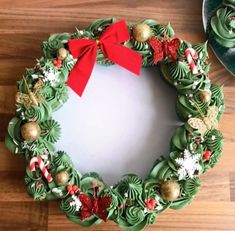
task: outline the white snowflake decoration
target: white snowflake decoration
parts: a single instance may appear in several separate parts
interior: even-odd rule
[[[73,201],[71,202],[70,203],[71,208],[73,206],[75,206],[75,210],[78,211],[79,211],[82,205],[81,201],[80,200],[77,196],[73,195],[72,196]]]
[[[54,71],[52,68],[47,69],[49,70],[43,70],[44,80],[49,82],[53,85],[57,80],[58,82],[59,72]]]
[[[201,156],[200,154],[191,154],[189,150],[185,149],[183,154],[183,158],[176,158],[176,163],[180,166],[178,170],[179,178],[179,180],[183,179],[184,177],[188,176],[191,178],[195,177],[194,176],[195,171],[199,171],[203,168],[202,167],[198,162],[200,160]]]

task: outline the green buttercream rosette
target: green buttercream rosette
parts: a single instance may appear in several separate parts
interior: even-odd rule
[[[21,119],[20,119],[17,117],[13,117],[9,123],[8,125],[7,134],[5,138],[5,143],[9,151],[16,154],[24,154],[24,150],[23,152],[21,145],[21,141],[22,143],[23,141],[20,134],[20,127],[22,123]]]
[[[51,58],[55,58],[57,53],[57,50],[60,48],[64,47],[67,43],[70,38],[71,37],[69,33],[63,33],[61,34],[54,34],[50,36],[48,40],[43,42],[42,47],[43,52],[45,57],[50,59]]]
[[[164,158],[163,158],[155,161],[154,165],[150,171],[149,177],[152,178],[160,180],[172,179],[176,178],[176,172],[174,167],[172,168],[173,165],[172,165],[170,161]]]
[[[121,181],[115,186],[115,189],[124,197],[128,198],[132,200],[138,200],[140,197],[142,193],[142,181],[137,175],[133,174],[127,174],[129,175],[125,175]]]
[[[224,100],[224,95],[222,89],[222,87],[217,84],[212,84],[210,89],[211,93],[211,100],[210,105],[214,105],[218,107],[219,111],[217,118],[219,120],[220,120],[225,109]]]
[[[225,47],[230,48],[235,46],[235,10],[231,8],[227,7],[223,8],[221,8],[217,10],[216,15],[211,18],[211,22],[210,22],[212,30],[213,35],[215,39],[220,45]]]
[[[27,189],[28,193],[32,196],[33,196],[34,200],[44,200],[46,197],[47,193],[46,186],[44,182],[45,181],[38,180],[40,181],[32,181],[32,182],[28,184]]]
[[[203,145],[201,142],[201,137],[199,133],[199,132],[193,130],[190,126],[185,125],[181,125],[183,126],[177,128],[171,140],[171,151],[182,151],[186,149],[194,152],[201,153],[203,152]]]
[[[235,0],[224,0],[223,3],[224,6],[230,7],[230,8],[235,10]]]
[[[34,121],[39,123],[51,117],[52,109],[48,103],[47,102],[43,102],[37,106],[33,106],[28,109],[25,110],[24,114],[26,121]]]
[[[41,132],[41,137],[47,141],[53,143],[57,142],[59,140],[61,132],[61,128],[58,122],[52,119],[51,120],[47,120],[43,122],[40,124]]]

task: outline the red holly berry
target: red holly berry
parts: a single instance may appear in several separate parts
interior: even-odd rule
[[[68,192],[72,191],[72,185],[67,185],[66,189],[67,189]]]
[[[209,161],[211,157],[211,153],[212,154],[210,150],[206,150],[206,152],[205,150],[203,154],[203,158],[205,161]]]
[[[154,209],[156,204],[156,200],[154,199],[149,199],[147,200],[146,201],[146,208],[149,210],[153,210]]]
[[[79,190],[78,186],[77,185],[73,185],[72,188],[73,191],[76,192]]]
[[[54,65],[55,66],[58,68],[60,68],[62,65],[62,61],[58,59],[53,60],[52,62]]]

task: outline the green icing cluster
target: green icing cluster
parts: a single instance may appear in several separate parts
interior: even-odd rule
[[[73,34],[65,33],[52,35],[42,44],[43,56],[36,64],[34,68],[26,70],[23,80],[18,82],[18,88],[22,98],[17,100],[15,117],[10,121],[5,141],[8,148],[12,153],[22,154],[29,161],[34,157],[40,157],[44,163],[53,180],[48,182],[39,168],[32,172],[29,165],[26,170],[25,181],[28,193],[33,196],[35,200],[48,200],[61,199],[60,207],[67,217],[72,221],[83,226],[89,226],[100,223],[102,218],[96,210],[92,208],[88,217],[81,219],[84,206],[78,196],[84,194],[89,197],[93,206],[104,198],[112,199],[105,209],[107,219],[112,220],[125,230],[133,231],[142,229],[155,221],[157,215],[168,208],[179,209],[190,203],[200,188],[200,182],[199,175],[215,165],[221,155],[223,143],[223,137],[215,125],[221,117],[224,110],[224,99],[221,87],[215,84],[211,84],[207,75],[210,66],[207,61],[208,56],[207,49],[207,43],[191,44],[182,40],[177,50],[177,56],[175,61],[166,56],[158,63],[164,80],[177,89],[176,112],[184,123],[177,128],[171,140],[168,158],[161,158],[156,160],[147,178],[143,180],[136,175],[132,174],[125,175],[117,184],[112,187],[107,186],[100,176],[96,173],[87,173],[83,175],[74,168],[71,160],[67,153],[55,150],[54,143],[58,141],[61,132],[60,125],[52,117],[52,113],[57,110],[68,100],[66,80],[76,61],[69,52],[63,60],[58,62],[58,50],[62,48],[68,50],[68,40],[76,38],[98,39],[102,32],[117,19],[99,19],[84,30],[78,30]],[[147,25],[151,31],[151,37],[155,37],[161,41],[165,39],[170,42],[175,33],[170,24],[163,25],[154,20],[148,19],[140,22],[128,24],[131,39],[123,44],[141,54],[143,58],[142,66],[149,66],[154,65],[154,50],[151,46],[149,40],[143,41],[136,39],[132,32],[134,27],[139,24]],[[24,140],[21,131],[21,126],[30,122],[36,122],[40,128],[40,135],[35,141]],[[230,8],[223,8],[215,20],[225,20],[228,26],[233,26],[230,17],[234,1],[228,0],[223,3]],[[195,60],[199,73],[193,75],[184,52],[189,48],[195,49],[199,58]],[[97,62],[103,65],[113,65],[103,54],[99,48]],[[164,193],[162,185],[167,182],[172,183],[175,187]],[[38,104],[33,104],[30,99],[29,89],[38,100]],[[209,109],[217,108],[215,115],[209,115]],[[216,30],[225,36],[222,26]],[[44,83],[38,90],[36,87],[40,80]],[[227,19],[221,17],[226,10]],[[169,197],[168,192],[178,195]],[[201,128],[207,129],[203,134]],[[96,196],[94,187],[98,188]],[[25,102],[31,103],[30,108]],[[88,211],[89,207],[84,209]],[[194,120],[193,124],[190,119]]]
[[[222,7],[217,10],[214,16],[212,16],[210,23],[212,36],[213,36],[216,41],[222,46],[229,48],[235,47],[235,1],[233,0],[224,0],[223,3]]]

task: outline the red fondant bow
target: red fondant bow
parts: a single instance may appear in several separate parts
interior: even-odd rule
[[[70,51],[74,58],[77,58],[77,61],[74,67],[70,73],[69,78],[67,83],[80,97],[84,90],[92,72],[96,59],[98,46],[107,59],[121,66],[138,75],[139,75],[142,62],[142,56],[138,53],[120,44],[130,39],[128,29],[124,20],[112,24],[102,33],[98,40],[84,39],[71,39],[68,43]]]
[[[175,62],[177,58],[177,51],[180,45],[180,40],[177,38],[173,39],[169,41],[164,37],[162,41],[161,41],[156,37],[152,37],[149,41],[150,44],[154,51],[154,64],[157,64],[158,62],[163,60],[166,56]]]

